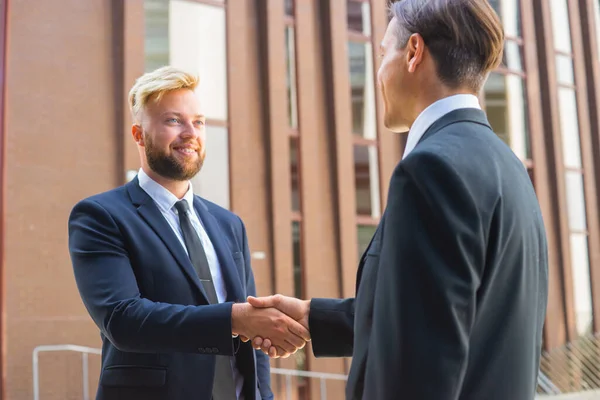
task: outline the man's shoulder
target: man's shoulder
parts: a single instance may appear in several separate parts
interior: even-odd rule
[[[497,135],[490,126],[474,120],[458,120],[450,124],[445,125],[426,137],[415,148],[405,159],[406,163],[420,168],[424,167],[423,163],[427,160],[433,160],[444,165],[460,166],[477,169],[489,164],[492,159],[497,162],[514,162],[515,158],[511,149]]]
[[[123,205],[128,203],[131,204],[127,191],[126,184],[118,187],[102,192],[92,195],[82,199],[76,203],[75,208],[82,205],[89,204],[95,204],[101,206],[102,208],[109,209]]]

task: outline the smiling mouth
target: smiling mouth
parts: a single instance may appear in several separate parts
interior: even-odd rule
[[[192,155],[197,154],[197,150],[193,148],[174,148],[174,150],[184,155]]]

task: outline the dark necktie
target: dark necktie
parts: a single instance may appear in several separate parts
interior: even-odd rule
[[[202,243],[197,233],[193,227],[188,213],[189,209],[187,201],[181,200],[175,204],[178,214],[184,241],[191,261],[197,273],[201,283],[207,295],[210,304],[217,304],[218,300],[208,262]],[[212,396],[214,400],[236,400],[237,398],[235,385],[230,361],[230,357],[222,356],[216,356],[216,367],[213,391]]]

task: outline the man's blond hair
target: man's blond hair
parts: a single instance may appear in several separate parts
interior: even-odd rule
[[[138,120],[139,112],[145,108],[149,101],[159,101],[162,96],[167,92],[180,89],[184,89],[195,90],[199,82],[199,78],[196,76],[174,67],[170,66],[164,66],[153,71],[146,73],[138,78],[129,93],[129,106],[134,120]]]

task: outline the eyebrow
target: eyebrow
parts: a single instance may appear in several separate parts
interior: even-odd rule
[[[171,115],[175,115],[179,117],[183,116],[182,115],[181,113],[173,111],[167,111],[163,113],[162,116]],[[196,118],[205,118],[205,115],[201,114],[197,114],[193,117]]]

